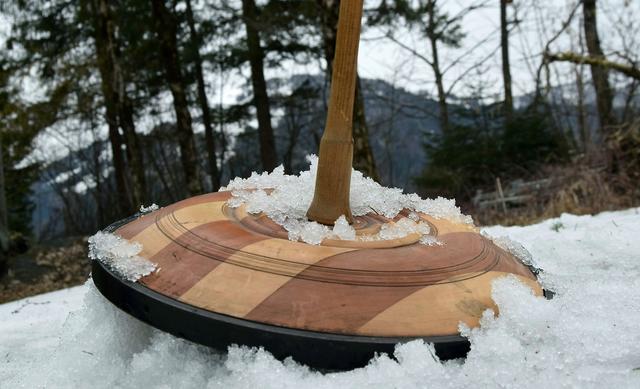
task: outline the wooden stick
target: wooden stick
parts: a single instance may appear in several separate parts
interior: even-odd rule
[[[353,158],[353,145],[352,128],[353,110],[357,69],[357,59],[360,34],[363,0],[342,0],[340,6],[335,55],[332,78],[330,99],[325,129],[320,145],[318,170],[313,201],[307,213],[309,219],[325,224],[331,225],[343,214],[351,224],[353,220],[349,204],[350,182]]]

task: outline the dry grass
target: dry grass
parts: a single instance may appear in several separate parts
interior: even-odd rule
[[[521,207],[508,208],[505,213],[500,207],[482,209],[470,209],[479,225],[523,225],[535,223],[550,218],[557,217],[564,213],[581,214],[594,214],[605,211],[624,209],[640,205],[640,120],[612,130],[605,147],[574,159],[571,163],[559,166],[547,166],[535,179],[551,178],[553,183],[547,188],[536,193],[534,200]]]
[[[56,246],[36,246],[24,254],[12,259],[12,263],[8,274],[0,280],[0,304],[11,301],[35,295],[82,284],[87,280],[90,270],[90,263],[87,256],[87,245],[86,238],[79,238],[66,241]]]

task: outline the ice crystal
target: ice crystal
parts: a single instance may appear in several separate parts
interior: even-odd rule
[[[220,189],[232,191],[232,196],[228,201],[229,207],[238,207],[244,204],[248,212],[254,214],[263,213],[287,230],[291,240],[300,240],[312,244],[319,244],[326,238],[336,238],[350,240],[360,238],[344,228],[344,221],[337,220],[333,229],[307,220],[306,213],[312,200],[318,161],[317,156],[308,156],[310,164],[309,170],[301,172],[298,176],[285,174],[281,165],[270,173],[254,174],[245,179],[239,177],[231,181],[226,188]],[[403,210],[409,210],[409,216],[383,226],[379,235],[361,238],[367,240],[397,239],[416,232],[425,235],[429,233],[427,224],[419,222],[420,218],[417,211],[438,219],[447,219],[453,222],[474,225],[471,217],[463,215],[453,200],[440,197],[433,199],[422,199],[416,194],[404,194],[401,189],[384,187],[367,177],[363,176],[361,172],[352,169],[350,199],[351,211],[354,216],[360,216],[373,212],[390,219],[394,218]]]
[[[130,242],[115,234],[103,232],[99,232],[89,238],[89,258],[100,261],[124,278],[130,281],[136,281],[141,277],[149,274],[156,269],[156,265],[144,258],[138,255],[142,249],[142,245],[136,242]]]

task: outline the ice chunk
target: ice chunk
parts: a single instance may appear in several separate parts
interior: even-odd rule
[[[430,228],[428,224],[424,222],[417,223],[409,218],[402,218],[396,222],[383,224],[379,233],[379,239],[384,240],[397,239],[405,237],[411,234],[415,234],[426,235],[430,233]]]
[[[439,219],[447,219],[459,223],[473,225],[473,220],[471,216],[462,214],[460,208],[455,205],[455,199],[447,199],[440,196],[434,199],[422,199],[415,194],[408,195],[412,204],[411,209],[424,213]]]
[[[353,239],[351,232],[343,228],[341,222],[337,232],[320,226],[307,220],[306,213],[312,200],[318,163],[318,158],[312,155],[308,157],[310,164],[309,170],[301,172],[298,176],[286,175],[282,166],[277,167],[273,172],[260,174],[254,173],[248,178],[238,178],[231,180],[227,187],[220,189],[232,191],[232,196],[228,201],[229,207],[238,207],[245,204],[249,213],[263,213],[287,230],[291,239],[317,244],[330,237],[349,240]],[[459,208],[455,206],[455,201],[439,197],[435,199],[422,199],[416,194],[404,194],[401,189],[384,187],[356,170],[352,170],[350,198],[351,211],[354,216],[360,216],[373,212],[391,219],[396,218],[401,211],[409,210],[408,218],[402,219],[416,223],[421,220],[417,212],[421,212],[436,218],[446,218],[458,223],[473,224],[471,217],[462,214]],[[357,238],[365,240],[394,239],[416,232],[424,231],[424,227],[416,228],[406,224],[385,227],[382,235]]]
[[[141,277],[151,273],[157,268],[155,264],[138,255],[142,249],[142,245],[136,242],[132,243],[112,233],[99,232],[88,239],[89,247],[89,257],[94,260],[98,260],[106,265],[122,277],[130,281],[136,281]]]
[[[444,243],[438,240],[435,236],[429,235],[425,235],[421,237],[420,242],[422,244],[429,246],[442,246]]]
[[[513,255],[526,265],[530,266],[537,269],[539,268],[535,262],[532,256],[526,248],[521,244],[513,240],[507,236],[491,237],[490,235],[483,231],[483,235],[487,237],[492,240],[494,244]]]
[[[356,232],[354,228],[349,224],[345,216],[341,215],[336,221],[333,228],[333,234],[338,238],[344,240],[356,240]]]
[[[150,206],[146,207],[143,205],[141,205],[139,211],[142,213],[148,213],[156,210],[160,208],[159,207],[157,204],[153,203]]]

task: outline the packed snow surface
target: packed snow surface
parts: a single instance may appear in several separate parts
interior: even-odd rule
[[[126,240],[115,234],[104,232],[99,232],[89,238],[89,257],[94,260],[99,260],[121,276],[130,281],[135,281],[142,277],[151,273],[156,269],[156,265],[144,258],[138,255],[142,250],[142,245],[137,242],[131,242]]]
[[[640,388],[640,208],[590,217],[567,215],[528,227],[492,227],[485,230],[493,236],[504,236],[520,241],[545,271],[542,275],[545,285],[557,293],[553,300],[535,297],[527,287],[510,277],[497,280],[493,287],[493,297],[500,309],[500,317],[486,310],[479,329],[463,329],[463,334],[469,338],[472,348],[466,360],[442,362],[435,357],[431,346],[418,341],[397,346],[394,359],[384,354],[375,358],[366,367],[346,372],[318,372],[289,360],[280,363],[264,350],[233,346],[224,352],[216,352],[160,332],[122,313],[100,295],[90,281],[84,286],[0,305],[0,388],[11,388],[360,388],[364,387],[405,388],[604,388]]]
[[[356,235],[352,228],[345,224],[346,220],[339,218],[333,228],[308,220],[306,214],[313,197],[318,161],[316,156],[310,155],[308,159],[310,163],[310,170],[301,172],[298,176],[285,174],[282,166],[277,167],[273,172],[260,174],[254,173],[247,179],[237,178],[231,181],[226,188],[220,190],[232,190],[232,198],[227,202],[230,207],[238,207],[245,204],[247,212],[256,214],[261,212],[286,229],[291,240],[300,240],[310,244],[319,244],[326,238],[349,240],[356,240]],[[422,199],[416,194],[404,194],[402,189],[384,187],[356,170],[352,170],[351,180],[350,203],[353,216],[359,216],[374,212],[392,219],[405,209],[424,213],[436,218],[444,218],[460,223],[473,224],[472,218],[461,213],[454,200],[438,197],[434,199]],[[399,223],[389,223],[383,227],[379,235],[359,237],[364,240],[383,240],[400,238],[416,232],[425,235],[429,233],[428,224],[415,217],[400,218]],[[425,239],[426,244],[432,244],[433,239]]]

